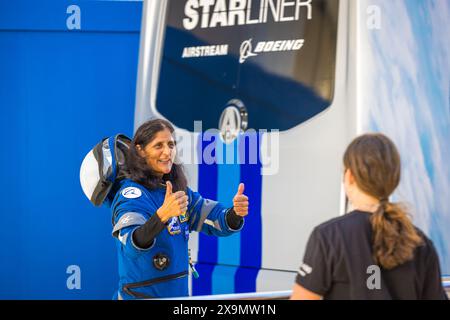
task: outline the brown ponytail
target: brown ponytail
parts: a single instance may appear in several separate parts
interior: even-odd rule
[[[400,204],[390,203],[387,198],[396,188],[400,180],[400,157],[396,148],[392,141],[382,134],[365,134],[355,139],[349,146],[344,155],[344,166],[351,171],[359,188],[367,194],[381,200],[377,211],[370,216],[373,233],[373,259],[385,269],[391,269],[412,259],[415,248],[422,243],[422,239],[409,218],[405,207]]]

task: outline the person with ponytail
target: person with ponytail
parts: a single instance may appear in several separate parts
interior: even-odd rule
[[[402,204],[390,202],[389,198],[400,182],[401,168],[400,156],[393,142],[382,133],[362,135],[353,140],[345,152],[343,159],[345,192],[352,208],[351,212],[340,217],[332,219],[316,227],[309,238],[303,261],[299,268],[291,299],[447,299],[442,285],[439,258],[431,240],[419,229],[413,225],[406,208]]]
[[[124,177],[116,185],[111,199],[107,202],[111,206],[113,227],[112,235],[116,238],[119,267],[119,286],[114,298],[124,300],[133,299],[179,297],[188,296],[188,284],[189,266],[195,279],[199,276],[189,255],[188,242],[190,233],[194,231],[203,233],[210,236],[227,236],[237,233],[244,227],[244,217],[248,214],[249,200],[244,193],[244,183],[229,188],[237,188],[232,207],[227,207],[215,201],[204,198],[197,192],[192,191],[187,185],[187,181],[182,166],[176,159],[177,152],[173,126],[168,121],[161,119],[151,119],[140,126],[131,142],[126,160],[126,167],[123,171]]]

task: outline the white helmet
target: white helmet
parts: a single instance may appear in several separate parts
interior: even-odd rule
[[[84,193],[91,202],[96,206],[101,206],[114,184],[117,178],[120,178],[122,173],[126,170],[126,157],[130,147],[131,139],[121,133],[111,137],[102,139],[85,157],[81,165],[80,172],[80,182]]]

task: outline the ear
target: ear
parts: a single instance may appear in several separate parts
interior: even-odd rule
[[[145,158],[145,152],[141,146],[142,145],[136,145],[136,148],[139,155],[143,158]]]
[[[344,182],[349,185],[353,185],[355,183],[355,179],[350,169],[346,169],[345,171],[344,178]]]

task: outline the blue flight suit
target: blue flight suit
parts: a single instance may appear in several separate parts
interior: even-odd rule
[[[149,190],[141,185],[129,179],[125,179],[119,182],[118,190],[110,203],[113,217],[113,235],[117,240],[119,272],[119,289],[115,297],[122,299],[189,296],[188,283],[189,258],[188,247],[189,233],[193,231],[202,232],[208,235],[221,236],[228,236],[241,230],[244,223],[236,230],[231,229],[227,224],[226,215],[229,209],[217,202],[203,198],[200,194],[188,188],[186,192],[189,199],[186,215],[169,219],[164,230],[157,235],[150,248],[142,249],[134,245],[132,234],[136,228],[145,223],[163,204],[166,191],[164,187],[154,190]]]

